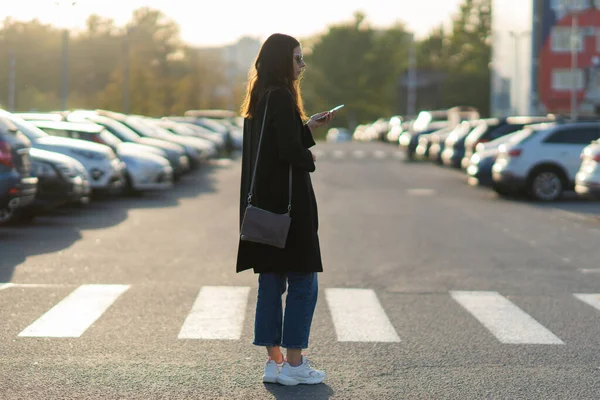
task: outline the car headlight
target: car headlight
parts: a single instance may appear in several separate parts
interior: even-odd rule
[[[78,177],[79,173],[76,168],[70,165],[62,164],[58,164],[58,169],[61,174],[62,175],[67,178],[73,178]]]
[[[50,178],[57,177],[57,173],[53,166],[49,164],[41,162],[31,162],[31,171],[33,175],[37,177],[41,177]]]
[[[93,152],[85,150],[78,149],[74,149],[70,151],[77,155],[81,156],[85,158],[99,160],[105,158],[104,156],[98,153]]]

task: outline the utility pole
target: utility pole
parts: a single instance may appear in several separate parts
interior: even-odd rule
[[[580,39],[578,23],[578,12],[574,9],[572,16],[570,45],[571,49],[571,121],[577,121],[578,117],[577,103],[578,83],[577,75],[578,65],[578,56]]]
[[[122,95],[123,99],[122,110],[124,114],[128,114],[130,106],[130,86],[129,81],[130,67],[129,44],[130,39],[130,35],[133,29],[129,26],[125,34],[123,50],[123,85],[122,89],[123,91]]]
[[[520,60],[519,43],[521,38],[526,38],[531,32],[527,31],[519,32],[509,31],[510,36],[514,39],[514,88],[515,86],[514,93],[514,103],[515,114],[526,114],[521,109],[521,97],[519,92],[521,84],[520,79],[521,75],[520,66]]]
[[[67,110],[68,102],[68,98],[69,84],[68,80],[69,76],[69,31],[65,28],[63,32],[62,49],[62,57],[61,80],[61,110]]]
[[[407,90],[408,94],[407,103],[407,116],[416,116],[416,98],[417,76],[416,43],[414,34],[410,34],[410,39],[411,41],[409,51],[409,64],[408,75]]]
[[[69,28],[65,28],[63,31],[62,40],[62,51],[61,74],[61,85],[60,94],[61,110],[67,110],[68,104],[69,82]],[[63,20],[71,22],[72,12],[74,6],[76,5],[77,1],[69,0],[55,0],[54,4],[58,7],[58,12],[66,16]]]
[[[8,89],[9,93],[8,100],[8,111],[12,113],[15,109],[15,104],[16,82],[16,61],[15,52],[11,48],[9,56],[9,85]]]

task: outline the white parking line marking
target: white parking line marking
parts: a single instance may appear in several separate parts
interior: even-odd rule
[[[21,332],[18,336],[25,337],[79,337],[113,304],[122,293],[129,289],[130,285],[107,285],[89,284],[80,286],[60,302]]]
[[[376,150],[378,151],[374,151],[373,156],[374,154],[375,158],[381,159],[385,158],[387,154],[384,151],[380,150]]]
[[[598,310],[600,310],[600,294],[574,294],[575,297],[582,301]]]
[[[341,158],[345,156],[345,152],[341,150],[334,150],[333,153],[334,158]]]
[[[13,286],[13,284],[11,283],[1,283],[0,286],[0,290],[6,289]]]
[[[430,196],[435,194],[437,192],[433,189],[423,188],[413,188],[411,189],[407,189],[407,194],[413,196]]]
[[[596,269],[577,269],[582,273],[586,274],[593,273],[600,273],[600,269],[594,268]],[[570,261],[569,259],[563,259],[563,261],[567,262],[571,262]]]
[[[364,158],[365,156],[365,151],[361,150],[357,150],[353,151],[353,156],[356,158]]]
[[[241,337],[250,287],[204,286],[201,290],[193,306],[184,323],[178,336],[179,339],[220,339],[237,340]]]
[[[488,291],[450,291],[451,297],[462,306],[480,322],[502,343],[519,344],[565,344],[560,339],[507,299],[496,292]]]
[[[5,289],[7,289],[11,287],[32,288],[47,287],[59,287],[68,286],[70,285],[58,284],[31,284],[17,283],[7,282],[9,283],[4,283],[0,284],[0,290]]]
[[[338,340],[344,342],[399,342],[400,339],[382,307],[375,292],[370,289],[331,288],[333,289],[325,289],[326,301],[328,303]]]

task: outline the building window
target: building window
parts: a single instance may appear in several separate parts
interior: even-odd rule
[[[561,26],[557,26],[553,28],[551,36],[551,48],[553,52],[571,52],[571,27]],[[577,51],[580,52],[583,50],[583,45],[582,34],[581,30],[576,30],[575,42]]]
[[[584,89],[584,71],[581,69],[577,69],[575,72],[575,79],[573,79],[573,75],[570,69],[554,69],[552,72],[552,89],[556,91],[568,91],[572,89],[574,80],[576,83],[576,90],[580,90]]]
[[[600,0],[594,0],[595,7],[599,9],[600,9]]]
[[[572,11],[579,11],[587,9],[591,6],[592,1],[588,0],[551,0],[551,6],[555,11],[559,11],[561,15],[567,14]],[[592,0],[596,4],[596,8],[600,6],[600,0]]]

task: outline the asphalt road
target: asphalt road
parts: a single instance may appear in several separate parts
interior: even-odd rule
[[[260,382],[265,350],[251,345],[257,282],[253,273],[235,274],[240,162],[214,162],[182,180],[172,191],[139,197],[98,201],[83,209],[71,208],[37,220],[30,226],[0,228],[0,399],[390,399],[600,399],[600,296],[600,203],[569,201],[546,205],[499,198],[490,191],[467,186],[463,173],[423,163],[406,163],[397,148],[380,143],[317,144],[317,170],[313,175],[321,222],[320,234],[325,272],[320,275],[320,293],[307,356],[317,368],[326,370],[328,377],[322,385],[287,387]]]

